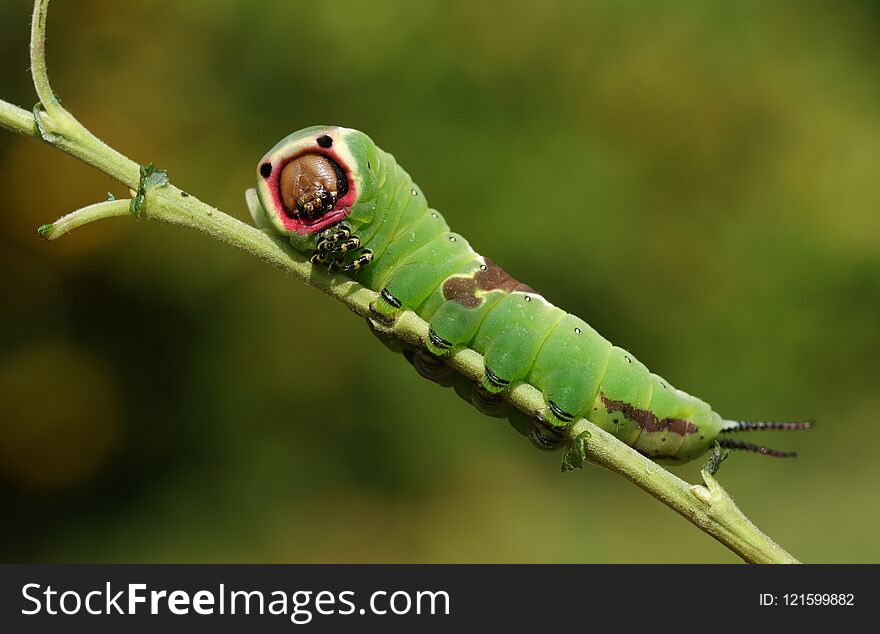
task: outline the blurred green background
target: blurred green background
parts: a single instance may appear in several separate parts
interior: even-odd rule
[[[478,249],[671,380],[732,418],[819,419],[820,426],[807,434],[758,434],[749,438],[802,453],[794,462],[737,453],[723,467],[720,479],[756,524],[805,561],[877,563],[880,473],[873,433],[878,426],[880,329],[880,81],[880,10],[875,2],[704,3],[590,2],[307,2],[54,0],[49,19],[49,64],[56,91],[87,126],[134,159],[164,166],[176,184],[244,219],[243,193],[263,152],[291,130],[318,123],[357,126],[398,157],[453,227]],[[559,454],[541,454],[502,422],[483,417],[449,392],[421,379],[403,359],[387,352],[344,307],[238,251],[182,229],[130,220],[106,221],[49,244],[37,240],[36,226],[123,189],[93,170],[35,141],[0,130],[0,321],[0,558],[4,561],[533,562],[733,562],[735,556],[623,479],[595,468],[562,477]],[[4,0],[0,6],[0,96],[28,108],[35,101],[27,73],[28,1]],[[676,470],[693,481],[700,463]]]

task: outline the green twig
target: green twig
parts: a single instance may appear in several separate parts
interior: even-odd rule
[[[62,217],[53,223],[45,224],[39,227],[38,234],[46,240],[54,240],[74,229],[83,225],[102,219],[114,217],[126,216],[130,214],[130,201],[126,199],[100,202],[77,210]]]
[[[45,58],[45,34],[48,0],[36,0],[31,35],[31,67],[35,89],[40,100],[40,129],[36,124],[34,114],[0,100],[0,125],[16,133],[44,140],[123,183],[135,192],[134,200],[111,200],[80,209],[39,230],[41,237],[54,240],[75,228],[105,218],[130,215],[131,209],[139,213],[139,217],[191,228],[243,250],[279,268],[342,302],[359,315],[369,317],[369,304],[377,294],[351,280],[313,267],[306,258],[283,242],[212,207],[170,184],[162,171],[142,167],[99,140],[61,106],[49,82]],[[607,468],[623,476],[677,512],[748,562],[769,563],[798,563],[794,558],[754,526],[707,470],[702,472],[703,484],[690,485],[586,420],[579,420],[567,430],[569,450],[564,461],[568,470],[578,468],[584,460]],[[387,332],[405,342],[418,345],[427,336],[428,324],[412,311],[406,311]],[[520,383],[511,387],[504,395],[509,402],[527,414],[533,415],[545,406],[541,392],[529,384]],[[468,378],[478,381],[484,373],[483,357],[474,351],[466,349],[455,352],[448,361],[449,365]]]
[[[35,0],[31,25],[30,50],[31,72],[34,87],[41,104],[46,111],[61,109],[60,103],[51,88],[48,76],[48,71],[45,58],[45,37],[49,0]]]
[[[39,137],[36,122],[32,114],[7,102],[0,100],[0,126],[22,135]]]

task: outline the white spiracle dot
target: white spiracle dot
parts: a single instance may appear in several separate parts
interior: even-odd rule
[[[574,330],[575,334],[580,335],[582,331],[581,330],[581,329],[577,327],[576,326]]]
[[[431,214],[432,218],[437,218],[438,216],[438,214],[437,213],[433,213]]]
[[[527,296],[524,298],[526,302],[531,302],[531,297],[529,296]]]
[[[450,236],[449,239],[450,242],[455,242],[456,240],[457,239],[453,236]]]
[[[625,362],[628,363],[632,363],[632,361],[630,357],[625,355],[624,358]]]
[[[418,194],[417,190],[414,187],[412,190],[411,188],[411,193],[413,196],[417,196]]]
[[[487,270],[487,266],[484,264],[479,266],[480,270],[484,271]]]

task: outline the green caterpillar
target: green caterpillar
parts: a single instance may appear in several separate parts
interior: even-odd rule
[[[257,227],[287,237],[294,248],[311,254],[311,263],[352,277],[380,295],[371,307],[375,320],[388,325],[406,308],[414,311],[431,325],[424,349],[407,348],[402,351],[422,375],[452,387],[486,414],[509,417],[511,424],[542,448],[551,449],[561,444],[560,428],[585,417],[649,458],[669,463],[683,463],[701,456],[724,433],[754,429],[804,429],[811,423],[723,420],[708,404],[678,389],[651,372],[631,354],[607,341],[584,321],[547,302],[539,293],[512,278],[493,262],[475,252],[461,235],[451,232],[443,217],[429,206],[420,189],[389,153],[382,151],[361,131],[338,127],[312,127],[290,134],[271,149],[257,165],[257,190],[248,190],[248,203]],[[526,381],[542,391],[547,407],[535,420],[502,402],[499,394],[517,381]],[[441,361],[453,348],[467,346],[484,355],[486,371],[481,383],[472,385]],[[795,455],[727,438],[717,441],[723,446],[783,457]]]

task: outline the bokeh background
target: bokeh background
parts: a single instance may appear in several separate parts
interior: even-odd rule
[[[877,447],[880,322],[880,13],[875,2],[514,2],[308,2],[55,0],[49,16],[49,66],[57,92],[86,125],[137,161],[159,163],[176,184],[244,219],[243,194],[264,151],[291,130],[321,122],[357,126],[398,157],[449,222],[477,248],[673,381],[731,418],[819,419],[814,432],[751,437],[802,454],[793,462],[737,453],[723,466],[720,479],[755,523],[805,561],[880,562]],[[93,170],[35,141],[0,130],[0,561],[376,562],[734,562],[734,555],[622,479],[596,468],[561,476],[558,455],[538,452],[502,422],[482,417],[453,394],[419,378],[404,360],[387,352],[344,307],[240,252],[185,230],[131,220],[106,221],[49,244],[37,240],[36,226],[123,188]],[[4,0],[0,6],[0,96],[28,108],[35,101],[27,72],[28,1]],[[676,470],[685,478],[697,478],[697,463]]]

